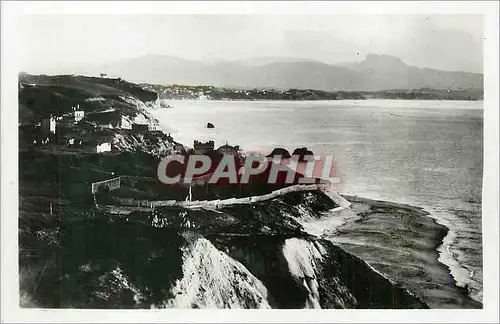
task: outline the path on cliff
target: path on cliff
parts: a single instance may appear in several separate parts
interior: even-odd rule
[[[197,209],[216,210],[222,207],[238,204],[250,204],[269,200],[293,192],[319,190],[328,196],[334,202],[339,206],[333,211],[345,209],[349,207],[351,203],[344,198],[337,192],[333,191],[330,184],[311,184],[309,185],[295,185],[276,190],[268,194],[237,198],[197,201],[157,200],[159,201],[147,200],[137,200],[132,203],[124,203],[125,206],[107,205],[98,206],[99,208],[110,213],[119,214],[127,214],[133,211],[151,211],[156,207],[180,207],[190,209]]]

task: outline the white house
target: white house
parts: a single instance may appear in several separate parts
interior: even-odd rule
[[[82,110],[75,110],[74,113],[74,118],[75,122],[78,122],[84,118],[84,111]]]
[[[41,121],[41,126],[44,131],[49,132],[55,134],[56,132],[56,117],[51,116],[50,118],[46,118]]]
[[[161,130],[160,126],[159,125],[159,121],[157,119],[153,118],[152,118],[149,123],[149,130],[152,131],[157,131]]]
[[[198,91],[198,100],[206,100],[209,98],[205,95],[204,94],[204,93],[200,91],[199,93]]]
[[[76,107],[74,106],[72,107],[74,118],[75,124],[84,118],[84,112],[82,109],[81,111],[78,103]]]
[[[111,143],[109,142],[104,142],[102,143],[97,143],[96,148],[96,152],[98,153],[107,152],[111,151]]]

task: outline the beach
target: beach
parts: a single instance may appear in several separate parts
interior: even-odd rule
[[[447,227],[437,224],[422,208],[403,204],[374,200],[351,196],[345,196],[352,204],[350,210],[345,210],[340,213],[354,213],[358,219],[338,227],[333,235],[326,233],[325,237],[341,247],[366,261],[372,266],[390,279],[400,283],[415,293],[432,308],[481,308],[482,304],[470,299],[467,294],[467,290],[456,286],[448,268],[438,261],[439,255],[437,251],[448,231]]]

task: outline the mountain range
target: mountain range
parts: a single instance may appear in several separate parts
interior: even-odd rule
[[[103,64],[58,67],[57,72],[53,69],[50,73],[69,73],[93,75],[104,73],[110,76],[118,76],[131,81],[160,84],[207,85],[236,88],[314,89],[328,91],[342,90],[349,91],[374,91],[378,90],[432,88],[437,89],[483,89],[483,74],[457,71],[447,71],[409,66],[397,57],[386,55],[368,54],[363,61],[334,64],[327,64],[319,61],[307,59],[268,57],[255,58],[236,61],[195,61],[164,55],[149,55]]]

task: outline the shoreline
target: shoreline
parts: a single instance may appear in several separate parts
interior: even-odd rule
[[[482,303],[472,298],[467,288],[459,286],[449,266],[442,261],[440,248],[445,245],[444,241],[451,231],[446,225],[440,224],[436,218],[422,207],[405,204],[345,195],[341,195],[353,204],[352,211],[361,217],[356,220],[342,225],[338,228],[339,234],[337,238],[331,237],[332,241],[367,261],[380,271],[417,293],[420,297],[434,308],[449,308],[453,307],[464,308],[482,308]],[[394,239],[402,238],[403,242],[398,245],[399,250],[392,249],[391,243],[382,242],[395,227],[399,237]],[[354,242],[349,236],[358,236],[360,232],[372,237],[372,245],[368,246]],[[409,221],[411,226],[416,226],[419,230],[401,228],[403,221]],[[381,260],[373,260],[374,254],[377,259],[377,253]],[[384,260],[384,253],[391,256]],[[449,280],[450,276],[453,281],[451,286]],[[428,261],[431,257],[435,264]],[[379,243],[379,245],[373,245],[373,241]],[[364,249],[362,252],[360,246]],[[401,278],[406,280],[397,280]]]
[[[421,100],[455,100],[459,99],[468,100],[478,100],[484,98],[484,90],[480,87],[469,87],[465,89],[456,88],[452,89],[448,88],[411,87],[403,88],[391,88],[391,87],[379,89],[357,89],[343,90],[338,88],[334,89],[326,87],[319,86],[320,89],[308,88],[310,89],[299,88],[265,87],[254,86],[250,87],[241,87],[214,85],[190,85],[174,84],[166,85],[154,84],[149,86],[159,93],[162,99],[176,98],[209,100],[215,99],[250,100],[269,99],[274,100],[278,99],[295,101],[306,100],[331,100],[354,99],[398,99]]]
[[[474,271],[467,266],[461,263],[451,249],[453,241],[457,234],[450,228],[448,221],[437,216],[436,216],[431,212],[423,208],[428,213],[428,217],[432,218],[439,225],[445,226],[448,230],[445,236],[442,240],[442,244],[435,250],[439,253],[438,261],[447,267],[452,277],[454,278],[455,284],[458,288],[463,289],[468,296],[471,299],[482,304],[482,300],[479,300],[474,297],[473,292],[470,288],[470,281],[460,276],[459,272],[466,271],[469,279],[473,276]],[[482,289],[478,294],[482,295],[483,291]]]
[[[208,102],[243,102],[247,103],[254,102],[320,102],[364,102],[375,101],[379,102],[383,101],[414,102],[420,101],[431,102],[454,102],[452,103],[460,102],[464,103],[479,102],[484,102],[484,99],[473,100],[453,99],[406,99],[402,98],[400,99],[378,98],[350,99],[339,99],[301,100],[270,99],[206,99],[202,100],[193,98],[186,99],[174,98],[169,99],[165,98],[161,100],[169,102],[201,102],[199,103]],[[154,110],[166,110],[175,109],[175,106],[168,108],[151,108]],[[460,108],[463,109],[479,109],[477,108]]]
[[[401,98],[397,99],[385,98],[377,98],[343,99],[322,99],[314,100],[310,99],[300,100],[272,99],[228,99],[230,98],[222,99],[203,99],[203,100],[192,98],[187,99],[175,98],[163,98],[159,100],[172,101],[198,101],[202,102],[213,101],[215,102],[220,101],[225,102],[223,101],[234,102],[232,101],[241,102],[267,102],[265,101],[274,102],[280,101],[291,102],[326,102],[349,101],[373,101],[371,100],[382,101],[384,100],[389,101],[429,101],[452,102],[475,102],[484,101],[484,99],[471,100],[455,99],[427,99],[421,98],[411,99]],[[160,109],[172,109],[175,107],[170,107],[168,108],[157,108]]]

